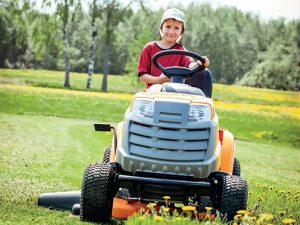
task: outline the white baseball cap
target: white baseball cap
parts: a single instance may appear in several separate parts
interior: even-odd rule
[[[161,26],[165,20],[170,19],[174,19],[179,21],[183,23],[183,27],[185,27],[185,21],[186,19],[184,13],[180,10],[176,8],[169,8],[171,9],[167,9],[163,14],[161,20]]]

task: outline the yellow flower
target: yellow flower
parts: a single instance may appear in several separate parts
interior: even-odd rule
[[[183,206],[182,209],[184,212],[187,211],[195,211],[196,209],[196,207],[194,206]]]
[[[273,215],[271,214],[259,214],[260,219],[268,221],[273,219]]]
[[[155,221],[159,221],[163,220],[163,217],[159,216],[155,216],[154,219]]]
[[[212,207],[205,207],[206,211],[210,212],[212,209]]]
[[[258,225],[262,224],[263,220],[262,219],[258,219],[257,221],[256,219],[256,224]]]
[[[262,196],[259,196],[258,201],[261,202],[264,200]]]
[[[145,218],[145,216],[141,216],[140,215],[139,220],[144,220]]]
[[[165,207],[164,209],[163,207],[163,211],[168,212],[169,212],[170,208]]]
[[[156,205],[156,203],[150,203],[146,206],[149,207],[155,207]]]
[[[284,219],[282,222],[285,224],[294,224],[296,221],[292,219],[288,218],[289,219]]]
[[[175,220],[180,221],[184,219],[181,217],[176,217]]]
[[[172,198],[169,196],[163,196],[163,199],[166,200],[170,200]]]
[[[248,214],[250,213],[246,210],[239,210],[238,209],[237,214],[244,215]]]
[[[234,216],[234,220],[236,220],[240,218],[242,216],[239,214]]]

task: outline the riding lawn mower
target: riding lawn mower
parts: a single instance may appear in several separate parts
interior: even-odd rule
[[[130,105],[125,113],[124,120],[115,126],[108,124],[95,124],[95,131],[113,131],[113,142],[105,151],[102,161],[88,165],[84,173],[81,191],[73,192],[45,193],[40,196],[38,204],[45,207],[68,210],[80,215],[81,221],[102,222],[107,222],[114,218],[127,218],[142,208],[147,209],[148,202],[155,202],[159,205],[165,203],[164,196],[169,196],[170,208],[177,203],[196,206],[198,212],[205,211],[205,206],[209,206],[231,221],[238,210],[246,209],[248,190],[246,181],[240,177],[240,163],[235,157],[235,148],[234,137],[228,130],[220,128],[218,118],[211,98],[206,97],[200,89],[184,83],[185,77],[203,69],[200,65],[192,69],[178,66],[164,67],[157,61],[161,56],[173,54],[187,55],[204,63],[203,57],[190,51],[174,50],[168,50],[157,53],[151,61],[167,76],[171,78],[169,83],[151,85],[146,91],[135,94]]]

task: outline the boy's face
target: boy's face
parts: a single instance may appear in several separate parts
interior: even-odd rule
[[[182,35],[183,31],[183,27],[182,22],[178,21],[174,19],[168,19],[166,20],[165,20],[161,28],[161,31],[162,39],[168,42],[173,42],[175,43],[178,38]]]

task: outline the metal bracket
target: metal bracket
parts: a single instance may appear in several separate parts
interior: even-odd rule
[[[95,123],[94,125],[95,131],[109,131],[114,130],[114,126],[109,125],[111,124],[99,123]]]

